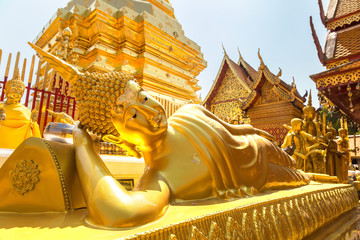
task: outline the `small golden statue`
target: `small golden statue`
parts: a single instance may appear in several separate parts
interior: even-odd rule
[[[294,169],[295,161],[272,141],[273,137],[264,131],[256,129],[249,125],[231,125],[221,120],[198,104],[186,104],[167,120],[164,108],[138,85],[134,77],[121,72],[102,73],[81,73],[74,67],[31,44],[34,49],[60,74],[71,83],[79,106],[80,123],[74,131],[74,141],[77,171],[88,209],[88,222],[97,225],[112,227],[126,227],[140,225],[156,219],[164,214],[169,204],[173,202],[217,197],[226,199],[244,196],[270,188],[293,187],[309,184],[309,180],[305,174]],[[86,130],[101,136],[105,140],[134,152],[138,157],[143,156],[145,163],[145,170],[138,184],[132,192],[127,191],[110,173],[99,156],[94,150],[92,139]]]
[[[339,147],[339,150],[342,156],[341,157],[338,162],[336,171],[337,170],[339,173],[339,178],[341,182],[347,182],[348,172],[349,168],[351,164],[351,159],[350,152],[355,152],[356,150],[356,146],[354,149],[350,149],[349,146],[348,129],[346,120],[342,119],[340,119],[341,128],[338,130],[339,136],[339,138],[337,142]]]
[[[0,110],[1,119],[0,126],[0,148],[7,148],[14,149],[22,142],[29,137],[41,137],[40,130],[33,113],[26,107],[20,103],[20,101],[25,90],[25,85],[20,78],[18,69],[16,69],[13,79],[9,80],[6,84],[4,91],[6,100],[5,103],[1,103]]]
[[[317,137],[318,135],[317,128],[315,123],[314,120],[316,113],[315,109],[312,105],[312,100],[311,89],[310,91],[308,101],[308,105],[303,108],[304,119],[303,128],[302,130],[307,133],[312,135],[313,136]]]
[[[297,163],[296,168],[299,169],[308,170],[308,168],[309,162],[306,161],[308,158],[307,154],[308,152],[307,146],[309,141],[313,142],[316,141],[316,137],[313,136],[303,131],[302,132],[303,126],[303,120],[298,118],[295,118],[291,120],[291,127],[290,127],[286,125],[283,126],[289,130],[289,131],[285,137],[284,141],[281,147],[281,148],[285,149],[286,148],[292,147],[294,148],[290,155],[293,155]]]

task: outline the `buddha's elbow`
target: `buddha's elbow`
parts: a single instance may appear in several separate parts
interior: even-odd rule
[[[115,228],[128,227],[132,227],[140,224],[136,219],[136,214],[133,209],[129,206],[113,202],[99,200],[94,202],[93,202],[92,206],[88,206],[88,214],[87,221],[92,224],[103,227]],[[113,201],[117,201],[114,198]]]
[[[91,197],[87,200],[88,216],[87,220],[90,223],[98,226],[116,228],[137,226],[151,221],[162,215],[162,208],[158,204],[154,204],[141,197],[141,194],[135,197],[120,186],[115,182],[116,180],[106,177],[99,181]]]

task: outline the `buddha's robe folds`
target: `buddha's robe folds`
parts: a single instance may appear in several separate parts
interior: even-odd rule
[[[261,130],[254,128],[250,125],[231,125],[224,122],[208,111],[200,106],[190,104],[182,107],[173,115],[169,118],[168,122],[176,129],[184,134],[197,150],[199,154],[209,169],[213,180],[213,185],[218,193],[233,189],[241,189],[244,187],[253,187],[260,191],[263,189],[270,188],[292,187],[304,185],[309,183],[308,177],[303,173],[295,170],[296,163],[295,160],[282,150],[273,142],[269,140],[272,136]]]
[[[0,148],[7,148],[14,149],[22,143],[26,139],[30,137],[42,137],[37,123],[31,121],[31,113],[29,109],[23,105],[19,103],[15,104],[10,104],[5,106],[5,110],[6,118],[5,120],[1,122],[0,129]]]

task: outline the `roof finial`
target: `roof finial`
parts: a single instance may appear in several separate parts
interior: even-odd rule
[[[292,88],[296,88],[295,79],[293,75],[292,80],[293,78],[292,87]]]
[[[320,13],[321,20],[324,26],[326,26],[326,20],[325,11],[324,13],[323,5],[321,0],[318,0],[318,2]]]
[[[310,89],[308,101],[308,105],[306,106],[312,106],[312,98],[311,89]]]
[[[262,58],[260,54],[260,48],[258,48],[258,58],[259,56],[261,66],[264,66],[264,63]]]
[[[279,66],[279,71],[277,75],[275,76],[278,78],[282,76],[282,70]]]
[[[242,58],[242,56],[240,52],[239,47],[237,48],[238,50],[239,58]]]
[[[227,55],[227,54],[224,46],[222,42],[222,47],[224,51],[224,55],[228,56]]]
[[[315,44],[317,51],[319,60],[324,66],[324,63],[325,55],[323,51],[317,35],[313,24],[312,17],[311,15],[310,18],[310,25],[312,33],[313,40]]]

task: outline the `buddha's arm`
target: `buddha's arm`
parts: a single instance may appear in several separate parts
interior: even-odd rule
[[[287,134],[282,145],[281,144],[281,148],[285,148],[292,145],[292,140],[294,136],[291,134],[291,132]]]
[[[147,183],[143,191],[139,191],[127,192],[112,176],[102,160],[93,148],[92,139],[85,130],[77,129],[74,132],[74,141],[76,152],[76,164],[79,175],[89,214],[88,218],[90,222],[99,225],[110,227],[126,227],[139,225],[154,220],[163,214],[168,204],[170,194],[169,189],[166,183],[158,179],[157,174],[148,174],[147,179]]]

